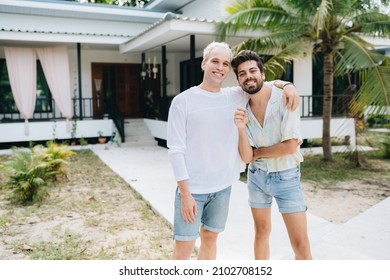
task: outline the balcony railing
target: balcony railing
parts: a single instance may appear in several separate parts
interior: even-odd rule
[[[47,99],[37,98],[34,112],[33,116],[28,120],[31,121],[56,120],[65,119],[65,118],[56,105],[54,99]],[[0,107],[0,122],[17,122],[24,121],[24,119],[18,110],[13,100],[8,101],[3,101]],[[79,119],[86,119],[101,118],[104,116],[93,116],[93,104],[97,101],[92,98],[82,98],[82,108],[83,116],[79,116],[79,98],[73,99],[73,104],[74,116]]]
[[[104,102],[99,101],[101,105],[99,113],[94,113],[94,105],[99,104],[97,99],[91,98],[81,98],[81,103],[79,98],[75,98],[72,100],[73,104],[73,118],[80,120],[97,119],[101,119],[107,116],[112,119],[120,135],[123,143],[125,141],[124,124],[124,118],[114,101],[108,98],[104,100]],[[54,99],[47,99],[37,98],[36,102],[35,111],[32,117],[28,121],[49,121],[65,119],[65,118],[56,105]],[[15,102],[13,100],[6,102],[3,101],[0,105],[0,123],[22,122],[24,119],[17,109]],[[80,115],[80,103],[82,109],[82,115]]]
[[[113,102],[107,99],[106,105],[101,114],[94,114],[94,104],[97,104],[97,100],[93,98],[81,98],[82,116],[79,116],[79,107],[80,103],[78,98],[73,99],[73,100],[73,111],[74,109],[76,119],[103,119],[104,114],[108,114],[110,118],[117,119],[123,118]],[[41,99],[37,98],[34,115],[29,121],[57,120],[64,119],[64,117],[57,106],[55,104],[54,99]],[[323,96],[317,95],[300,96],[301,102],[300,109],[302,118],[309,117],[318,117],[322,116],[323,106]],[[0,106],[0,122],[4,123],[13,122],[18,122],[25,121],[17,109],[13,100],[9,102],[3,102]],[[348,116],[349,112],[349,104],[353,97],[350,95],[333,95],[332,117]],[[167,120],[168,109],[173,98],[168,98],[159,105],[161,105],[162,119]],[[121,122],[119,121],[117,126],[121,126]]]
[[[308,96],[300,96],[301,103],[300,107],[301,113],[300,113],[302,118],[309,117],[321,117],[323,114],[323,95],[310,95]],[[332,103],[332,117],[336,117],[349,116],[350,112],[349,105],[353,98],[353,95],[334,95]]]

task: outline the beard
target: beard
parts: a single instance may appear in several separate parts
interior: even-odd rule
[[[257,80],[250,79],[256,82],[254,85],[247,86],[243,85],[250,80],[246,80],[242,86],[242,88],[246,93],[251,94],[255,94],[260,91],[263,86],[264,82],[262,81],[260,82]]]

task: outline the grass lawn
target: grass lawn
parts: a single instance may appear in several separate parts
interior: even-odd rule
[[[57,260],[80,259],[144,259],[148,260],[169,259],[173,249],[172,232],[171,226],[165,220],[155,213],[149,205],[120,177],[109,168],[90,150],[80,151],[69,160],[67,177],[62,179],[55,185],[48,188],[49,195],[40,203],[24,206],[11,204],[6,198],[11,191],[4,187],[7,178],[3,170],[0,174],[0,234],[2,238],[0,242],[0,259],[34,259]],[[10,156],[0,155],[0,165],[6,161]]]

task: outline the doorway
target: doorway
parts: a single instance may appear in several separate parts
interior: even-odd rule
[[[140,76],[141,68],[141,64],[106,63],[92,63],[92,82],[93,104],[93,114],[94,118],[102,118],[105,112],[106,100],[111,99],[115,102],[120,113],[126,118],[140,118],[144,116],[142,111],[144,100],[143,91],[141,88],[141,80]],[[154,90],[157,90],[156,95],[160,96],[160,77],[158,77],[154,82]]]

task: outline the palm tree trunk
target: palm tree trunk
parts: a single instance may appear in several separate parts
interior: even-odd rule
[[[323,95],[323,137],[322,141],[323,153],[324,160],[329,161],[333,161],[332,150],[331,140],[330,133],[330,129],[331,129],[330,125],[332,113],[333,86],[333,54],[324,54],[324,66]]]

